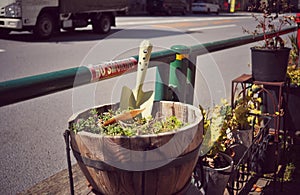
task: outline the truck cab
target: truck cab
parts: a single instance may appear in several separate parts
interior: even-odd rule
[[[0,34],[7,34],[11,31],[23,31],[23,30],[27,31],[36,30],[35,27],[42,28],[44,29],[39,29],[41,34],[41,31],[44,31],[44,35],[48,33],[52,33],[52,28],[55,26],[48,26],[55,24],[55,19],[57,19],[58,1],[56,0],[39,1],[33,0],[0,0]],[[49,23],[49,21],[45,20],[45,14],[49,14],[47,19],[54,20]],[[36,25],[39,21],[39,26]],[[39,34],[38,36],[44,36]],[[51,17],[49,15],[52,14]]]

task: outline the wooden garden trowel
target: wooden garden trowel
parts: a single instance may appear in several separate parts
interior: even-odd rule
[[[135,89],[131,89],[125,86],[122,89],[120,104],[120,106],[121,110],[125,110],[131,107],[135,109],[139,108],[146,109],[142,112],[142,116],[145,117],[150,116],[151,114],[154,98],[154,93],[153,91],[149,91],[145,92],[142,90],[148,66],[150,59],[152,49],[152,45],[149,41],[145,40],[141,42],[139,50],[139,58],[137,68],[137,76],[136,85]]]

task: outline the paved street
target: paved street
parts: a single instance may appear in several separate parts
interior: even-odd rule
[[[64,32],[46,41],[35,41],[30,33],[13,33],[5,40],[0,40],[0,82],[13,79],[65,69],[90,64],[96,64],[106,61],[125,58],[138,54],[138,46],[142,40],[149,39],[154,46],[154,52],[169,48],[173,45],[185,45],[189,46],[236,37],[243,36],[242,26],[246,26],[252,29],[255,25],[252,18],[247,14],[221,15],[191,15],[182,17],[176,16],[171,17],[161,16],[152,17],[146,16],[123,16],[117,18],[117,27],[108,35],[99,35],[91,33],[91,27],[73,32]],[[65,144],[62,135],[67,126],[68,119],[73,113],[85,108],[98,104],[117,102],[121,91],[121,87],[125,85],[131,87],[135,84],[135,74],[130,74],[125,77],[112,79],[38,98],[0,108],[0,141],[1,145],[0,152],[0,194],[15,194],[56,173],[66,168]],[[230,98],[230,81],[243,73],[249,73],[250,54],[250,44],[198,57],[197,67],[196,94],[195,105],[201,104],[207,106],[218,102],[221,97]],[[155,69],[149,69],[146,79],[149,83],[149,88],[153,87]]]

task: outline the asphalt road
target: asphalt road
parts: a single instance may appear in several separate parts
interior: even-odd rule
[[[236,37],[243,36],[241,26],[254,27],[253,19],[248,15],[237,15],[227,15],[211,16],[201,15],[165,17],[161,16],[153,17],[141,16],[137,17],[117,17],[117,27],[108,35],[96,35],[88,28],[71,33],[65,32],[46,41],[36,41],[30,33],[13,33],[5,40],[0,40],[0,82],[23,77],[90,64],[96,64],[107,61],[129,57],[138,53],[138,46],[143,39],[149,39],[154,46],[154,52],[179,44],[188,46]],[[0,141],[1,145],[0,152],[0,194],[15,194],[54,174],[67,167],[64,140],[62,135],[67,126],[68,119],[73,113],[97,104],[104,104],[118,101],[122,85],[133,87],[135,83],[134,73],[125,77],[112,79],[38,98],[0,108]],[[201,104],[207,107],[214,103],[218,103],[221,97],[230,98],[230,81],[241,74],[250,72],[250,56],[249,45],[229,49],[198,57],[197,68],[196,92],[195,105]],[[155,68],[148,71],[146,79],[149,88],[153,87]]]

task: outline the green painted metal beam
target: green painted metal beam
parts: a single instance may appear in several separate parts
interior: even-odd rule
[[[78,81],[77,86],[85,84],[90,83],[91,77],[90,71],[85,67],[80,67],[78,68],[73,68],[65,70],[59,71],[38,75],[7,81],[0,83],[0,106],[4,106],[10,104],[26,100],[56,92],[60,91],[74,87],[74,81],[76,76]]]
[[[89,68],[85,66],[80,67],[72,68],[64,70],[58,71],[37,75],[22,78],[8,81],[0,82],[0,107],[19,102],[46,95],[68,89],[87,84],[93,82],[93,76]],[[156,66],[157,64],[152,62],[169,63],[175,59],[175,53],[169,50],[165,50],[165,51],[153,53],[151,57],[152,63],[150,63],[150,66]],[[97,80],[99,81],[111,78],[125,73],[129,73],[128,69],[124,69],[120,74],[106,75]],[[113,62],[109,62],[106,64],[102,64],[101,63],[102,67],[109,66],[117,66]],[[138,56],[131,57],[138,60]],[[134,67],[131,71],[135,71]]]
[[[234,38],[212,42],[196,45],[191,47],[191,53],[198,55],[201,55],[230,48],[248,44],[263,40],[264,38],[263,34],[252,36],[254,35],[248,35],[235,38]],[[280,31],[279,33],[268,33],[267,36],[269,37],[273,37],[279,34],[279,35],[286,34],[293,32],[297,30],[297,27],[290,27]]]
[[[53,93],[89,83],[94,82],[93,75],[89,67],[81,66],[83,67],[72,68],[64,70],[52,72],[44,74],[27,77],[14,80],[6,81],[0,83],[0,107],[3,106],[34,98]],[[216,51],[238,46],[263,40],[263,35],[256,36],[254,37],[249,35],[241,37],[225,40],[208,43],[201,45],[197,45],[190,47],[192,55],[201,55]],[[157,52],[153,52],[151,56],[150,67],[158,66],[162,63],[168,64],[176,59],[176,52],[171,50],[165,50]],[[282,30],[279,34],[285,34],[297,30],[297,27],[293,27]],[[104,67],[109,66],[112,68],[117,68],[113,62],[109,62],[108,64],[96,65],[98,69]],[[106,75],[97,80],[103,80],[113,77],[110,75]],[[275,36],[275,33],[270,33],[269,36]],[[131,57],[137,60],[138,56]],[[118,76],[121,74],[114,74],[113,76]],[[134,71],[136,70],[132,67],[129,67]]]

